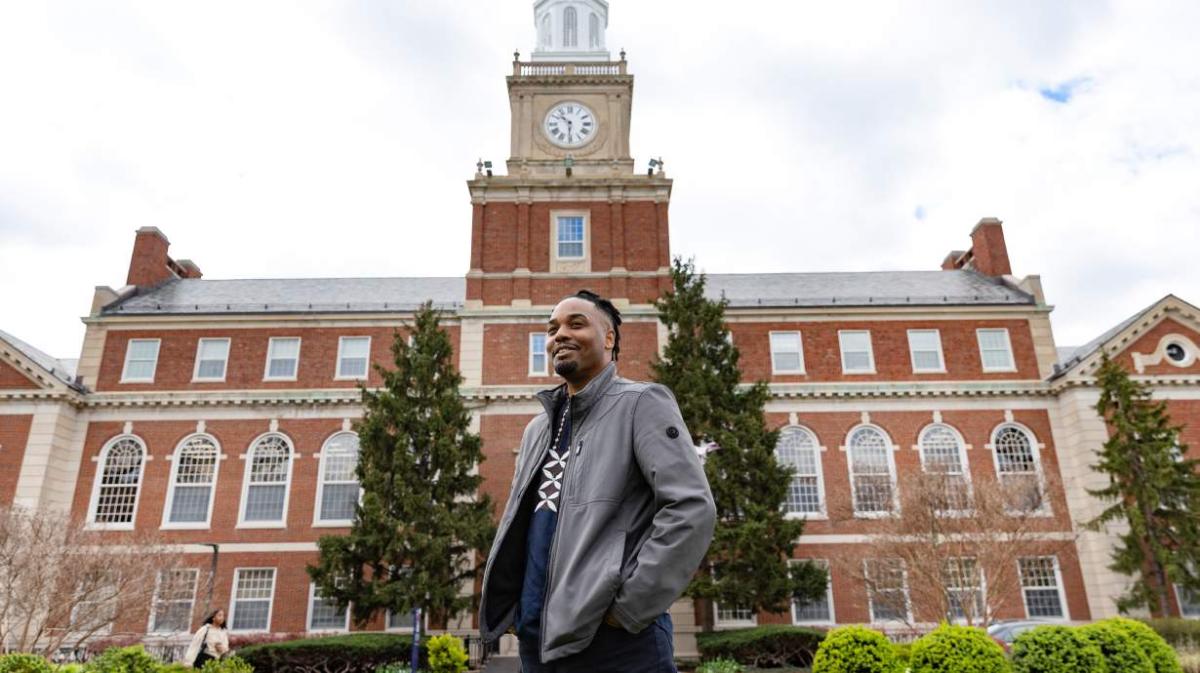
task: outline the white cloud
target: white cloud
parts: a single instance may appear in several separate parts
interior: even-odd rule
[[[1080,344],[1169,291],[1200,302],[1200,189],[1200,51],[1190,31],[1200,19],[1195,3],[1095,2],[758,3],[613,0],[609,42],[614,51],[626,46],[637,81],[632,145],[640,163],[661,154],[676,182],[671,213],[673,248],[711,271],[935,268],[948,249],[966,247],[970,227],[983,215],[1003,218],[1016,272],[1043,274],[1060,344]],[[77,357],[91,286],[124,282],[134,229],[153,224],[168,233],[173,255],[195,260],[209,277],[458,275],[467,271],[470,214],[464,182],[480,156],[502,163],[508,152],[508,108],[504,82],[513,49],[532,46],[531,3],[380,2],[5,3],[0,12],[0,319],[4,328],[60,357]],[[1038,91],[1075,83],[1066,104],[1049,100]]]

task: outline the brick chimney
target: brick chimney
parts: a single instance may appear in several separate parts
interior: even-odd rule
[[[982,218],[971,232],[972,248],[966,252],[952,251],[943,261],[942,270],[970,269],[989,276],[1012,275],[1012,270],[1008,255],[1001,220],[994,218]]]
[[[174,261],[168,255],[169,241],[157,227],[143,227],[137,230],[126,283],[141,288],[154,287],[174,278],[202,278],[202,272],[196,264],[189,260]]]

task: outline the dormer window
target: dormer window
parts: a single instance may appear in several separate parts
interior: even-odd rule
[[[563,36],[562,47],[577,47],[578,40],[577,37],[577,13],[574,7],[567,7],[563,12]]]

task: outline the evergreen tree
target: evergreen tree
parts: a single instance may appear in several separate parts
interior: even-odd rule
[[[788,564],[794,544],[803,532],[804,521],[786,518],[783,507],[793,473],[791,467],[777,463],[774,452],[779,432],[767,429],[762,409],[771,392],[762,380],[746,388],[740,388],[739,355],[723,319],[727,300],[713,301],[704,296],[705,276],[696,274],[693,262],[675,258],[672,269],[673,291],[655,304],[670,336],[661,358],[652,363],[653,378],[673,391],[694,442],[719,446],[707,454],[704,467],[714,497],[718,519],[703,571],[688,586],[687,595],[713,600],[725,606],[786,613],[793,598],[810,601],[825,595],[825,570],[809,562]]]
[[[384,609],[403,614],[417,608],[438,617],[448,617],[471,606],[473,596],[460,593],[463,581],[474,581],[482,566],[470,562],[471,551],[480,551],[485,558],[495,532],[490,497],[477,494],[482,479],[474,469],[483,459],[480,437],[467,431],[472,418],[458,391],[462,380],[453,363],[450,337],[439,326],[439,314],[427,303],[415,315],[410,341],[398,330],[391,346],[395,369],[374,365],[384,382],[378,391],[360,386],[366,413],[357,426],[360,446],[357,474],[363,493],[349,534],[324,536],[319,539],[320,561],[307,570],[324,595],[345,608],[349,603],[355,623],[362,624]]]
[[[1088,525],[1096,531],[1111,522],[1127,522],[1129,527],[1114,551],[1111,569],[1134,578],[1133,587],[1116,603],[1122,612],[1143,607],[1163,616],[1167,615],[1172,583],[1193,591],[1200,590],[1200,476],[1196,469],[1200,461],[1185,458],[1187,448],[1179,443],[1180,427],[1172,425],[1165,402],[1152,400],[1148,385],[1132,380],[1128,373],[1105,354],[1097,379],[1102,391],[1096,409],[1108,424],[1111,435],[1098,453],[1099,461],[1092,468],[1108,476],[1108,487],[1088,492],[1111,504]]]

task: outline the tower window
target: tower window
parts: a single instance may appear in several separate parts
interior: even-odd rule
[[[589,14],[589,47],[592,49],[598,49],[602,47],[601,40],[599,17],[594,13]]]
[[[559,216],[557,220],[558,259],[584,259],[584,218],[580,216]]]
[[[543,48],[548,48],[552,47],[552,32],[551,15],[548,13],[542,17],[540,36],[540,42]]]
[[[578,40],[577,35],[577,13],[574,7],[567,7],[563,13],[563,47],[577,47]]]

